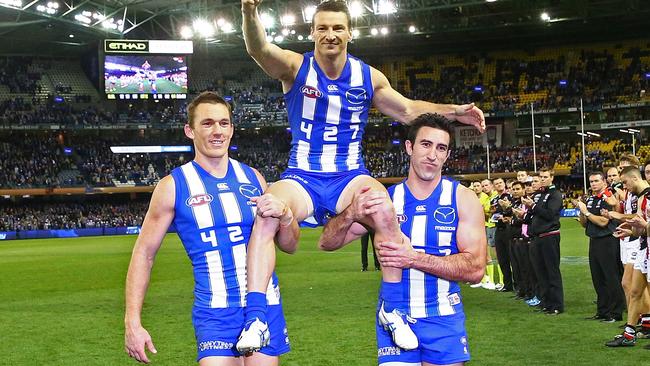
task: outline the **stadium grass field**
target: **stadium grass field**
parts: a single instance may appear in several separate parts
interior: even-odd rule
[[[135,236],[121,236],[0,242],[0,365],[135,365],[123,351],[124,280]],[[637,365],[650,358],[650,352],[641,347],[648,342],[641,340],[635,348],[609,349],[602,344],[619,332],[618,323],[608,324],[583,319],[595,313],[594,297],[587,259],[587,241],[576,220],[562,219],[562,269],[565,291],[566,313],[554,317],[534,312],[522,302],[511,299],[511,294],[463,287],[472,365]],[[281,364],[291,366],[369,366],[377,364],[374,333],[374,312],[380,276],[379,272],[360,272],[359,244],[352,244],[338,252],[328,253],[317,251],[316,243],[320,230],[304,229],[299,252],[294,255],[279,254],[277,270],[281,283],[285,309],[293,351],[282,358]],[[150,331],[158,351],[152,358],[154,365],[194,365],[195,347],[190,317],[193,285],[190,264],[176,235],[168,235],[158,255],[143,313],[144,326]]]

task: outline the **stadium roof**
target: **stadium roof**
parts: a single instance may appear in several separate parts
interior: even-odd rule
[[[358,32],[356,46],[378,47],[423,44],[428,46],[448,49],[473,47],[477,45],[488,47],[519,46],[528,42],[589,41],[649,37],[650,29],[647,25],[650,17],[650,2],[643,0],[429,0],[349,0],[349,5],[361,13],[353,21],[353,28]],[[242,49],[240,0],[48,0],[0,0],[0,52],[16,54],[78,54],[97,47],[99,41],[106,38],[150,39],[181,39],[188,37],[193,38],[198,49]],[[309,6],[316,5],[316,1],[275,0],[263,2],[260,9],[275,23],[267,29],[274,42],[286,44],[309,42]]]

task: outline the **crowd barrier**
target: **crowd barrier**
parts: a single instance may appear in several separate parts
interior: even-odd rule
[[[128,227],[115,227],[93,228],[71,229],[43,230],[8,231],[0,232],[0,240],[32,239],[49,238],[66,238],[75,237],[100,236],[139,234],[141,226],[130,226]],[[563,209],[561,212],[561,217],[577,217],[580,211],[574,207],[570,209]],[[176,232],[171,226],[168,230],[169,233]],[[314,226],[304,223],[300,226],[312,227]]]
[[[139,234],[141,227],[139,226],[130,226],[128,227],[114,227],[92,228],[68,229],[44,230],[3,231],[0,231],[0,240],[30,239],[49,238],[68,238],[75,237],[98,236]],[[176,232],[174,228],[170,227],[167,232]]]

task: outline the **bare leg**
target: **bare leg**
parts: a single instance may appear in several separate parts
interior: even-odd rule
[[[274,239],[279,227],[279,220],[271,217],[262,217],[258,215],[255,219],[248,246],[247,253],[247,286],[248,292],[259,292],[266,293],[267,287],[273,271],[275,267],[275,252]],[[270,193],[286,203],[293,212],[295,221],[301,221],[308,217],[313,211],[311,203],[304,200],[309,197],[307,192],[295,182],[286,180],[282,180],[271,185],[264,194]]]
[[[247,287],[245,317],[245,326],[237,343],[237,348],[240,352],[245,353],[258,350],[270,340],[266,318],[267,301],[266,296],[268,285],[275,267],[276,257],[274,240],[280,224],[279,219],[274,217],[263,217],[257,214],[250,237],[247,250]],[[282,180],[271,185],[264,194],[271,194],[286,204],[291,210],[296,222],[304,220],[313,210],[308,193],[296,182],[289,180]],[[281,251],[288,249],[280,247]]]
[[[404,304],[404,292],[402,282],[402,268],[382,267],[382,279],[380,296],[382,303],[378,315],[379,322],[390,332],[394,343],[399,347],[406,350],[415,349],[418,345],[417,337],[410,328],[404,315],[406,309],[397,309]],[[392,202],[388,199],[378,206],[377,210],[358,221],[375,232],[374,244],[375,248],[379,243],[385,242],[402,243],[402,234],[399,228],[395,211]],[[376,180],[368,176],[358,176],[351,181],[343,191],[337,203],[337,212],[341,212],[351,204],[355,195],[365,187],[369,187],[373,191],[383,192],[388,197],[386,189]]]
[[[386,241],[400,243],[402,239],[394,208],[391,202],[389,201],[375,214],[367,217],[362,224],[368,226],[375,232],[374,245]],[[351,203],[355,193],[360,191],[364,187],[371,187],[371,189],[385,192],[389,195],[383,185],[376,180],[369,176],[359,176],[352,180],[343,191],[337,205],[337,212],[341,212]],[[401,282],[401,278],[402,270],[397,268],[382,268],[382,277],[384,282],[395,283]]]
[[[250,355],[247,355],[244,360],[244,366],[279,366],[279,357],[267,355],[259,352],[257,352]]]
[[[629,307],[630,300],[630,296],[629,294],[631,285],[633,270],[634,272],[633,264],[625,264],[624,266],[624,270],[621,282],[625,295],[626,301],[626,303]]]
[[[242,357],[236,357],[214,356],[208,356],[210,357],[205,357],[199,360],[199,366],[243,366],[244,364]]]
[[[644,297],[647,293],[646,289],[647,285],[647,278],[640,270],[633,270],[632,279],[630,285],[630,292],[629,290],[630,301],[628,304],[627,325],[636,326],[640,314],[648,311],[648,309],[644,307],[643,301]]]

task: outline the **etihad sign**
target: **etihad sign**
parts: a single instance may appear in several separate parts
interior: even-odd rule
[[[149,46],[148,41],[141,41],[119,40],[105,40],[105,52],[115,53],[119,52],[136,53],[148,53]]]
[[[104,41],[104,51],[107,53],[137,53],[160,54],[193,54],[193,45],[192,41],[162,40],[148,40],[108,39]]]

